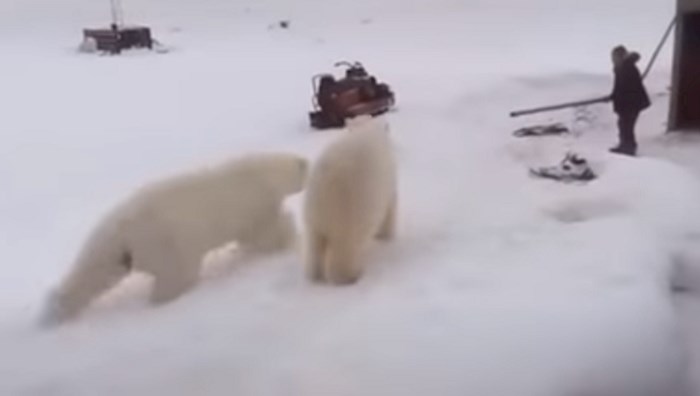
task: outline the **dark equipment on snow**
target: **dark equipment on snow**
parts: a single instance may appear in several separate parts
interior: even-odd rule
[[[123,50],[133,48],[145,48],[152,49],[154,44],[150,29],[143,26],[125,26],[123,22],[123,12],[120,0],[110,0],[112,20],[112,22],[108,28],[88,29],[83,29],[83,43],[92,42],[93,50],[107,52],[111,54],[119,54]]]
[[[369,75],[361,63],[337,62],[334,67],[343,66],[347,67],[344,78],[336,79],[332,74],[323,74],[315,75],[312,79],[312,83],[314,95],[312,102],[314,110],[308,114],[311,126],[317,129],[322,129],[343,127],[347,119],[362,115],[376,116],[385,113],[393,108],[395,101],[395,96],[388,84],[378,82],[374,76]]]
[[[554,166],[548,166],[536,168],[531,168],[529,171],[532,176],[542,178],[549,179],[565,183],[578,182],[587,182],[596,179],[597,175],[593,171],[585,158],[575,153],[569,152],[559,164]]]
[[[84,29],[83,33],[85,39],[92,39],[96,41],[97,50],[108,52],[112,54],[119,54],[122,50],[132,48],[145,48],[152,49],[153,45],[150,29],[146,27],[119,27],[114,24],[110,28],[96,29]]]
[[[564,124],[560,123],[556,123],[552,124],[544,125],[540,125],[525,127],[521,128],[513,132],[513,135],[517,137],[528,137],[558,135],[569,133],[571,131]]]

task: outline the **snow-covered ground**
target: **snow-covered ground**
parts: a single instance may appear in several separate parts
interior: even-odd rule
[[[485,0],[287,1],[163,0],[125,1],[126,21],[149,23],[158,39],[171,47],[170,54],[133,53],[114,58],[75,53],[82,27],[103,24],[109,17],[107,5],[92,1],[0,0],[0,109],[0,263],[0,395],[429,395],[682,395],[688,367],[700,372],[691,352],[700,353],[700,341],[689,337],[700,327],[697,297],[674,298],[670,287],[679,263],[684,270],[682,284],[690,288],[700,232],[700,166],[695,139],[664,136],[671,51],[667,46],[647,83],[655,105],[639,123],[642,158],[631,159],[608,155],[607,148],[615,143],[614,119],[606,105],[516,119],[506,117],[513,109],[601,95],[611,90],[609,49],[620,42],[642,52],[644,66],[672,14],[672,2],[645,0],[543,0],[494,2]],[[143,302],[148,280],[136,277],[102,300],[77,323],[49,333],[35,329],[35,317],[48,288],[66,271],[90,227],[102,213],[142,182],[252,150],[288,149],[314,157],[339,131],[313,132],[307,127],[311,76],[344,59],[360,61],[397,91],[398,110],[390,115],[401,173],[400,239],[370,252],[368,274],[353,288],[312,286],[304,279],[300,255],[292,253],[246,264],[209,276],[194,293],[169,306],[152,310]],[[571,148],[589,157],[600,179],[585,185],[566,185],[529,178],[527,167],[554,164]],[[510,133],[521,125],[562,120],[575,132],[563,137],[516,139]],[[272,27],[281,19],[292,21],[289,30]],[[301,196],[288,202],[297,211]]]

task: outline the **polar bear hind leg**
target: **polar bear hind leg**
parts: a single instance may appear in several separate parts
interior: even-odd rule
[[[102,294],[115,286],[131,272],[132,262],[132,257],[127,251],[117,252],[111,244],[112,241],[101,241],[100,243],[90,246],[80,258],[77,264],[59,287],[50,294],[40,321],[43,326],[50,327],[72,320],[76,317],[96,299]]]

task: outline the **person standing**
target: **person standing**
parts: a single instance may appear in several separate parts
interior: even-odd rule
[[[613,109],[618,117],[619,143],[616,147],[611,148],[610,152],[635,156],[637,151],[637,143],[635,133],[635,126],[641,112],[649,107],[651,103],[647,92],[643,84],[642,77],[636,65],[641,56],[635,52],[629,52],[624,46],[620,45],[613,49],[611,55],[614,68],[614,85],[612,93],[609,98],[613,104]]]

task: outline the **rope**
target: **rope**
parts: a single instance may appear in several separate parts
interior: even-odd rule
[[[656,59],[667,40],[672,30],[677,22],[677,18],[678,17],[674,16],[671,21],[660,42],[657,47],[644,72],[642,76],[643,80],[647,76],[656,60]]]

